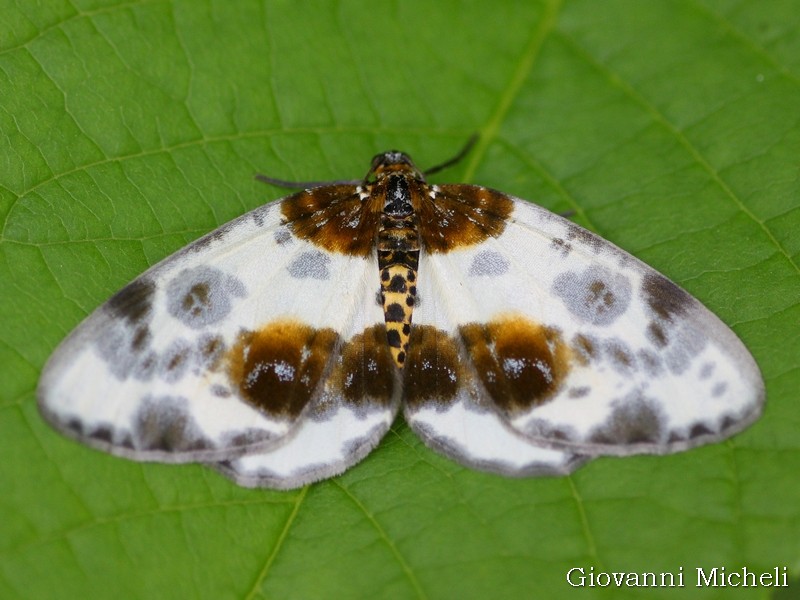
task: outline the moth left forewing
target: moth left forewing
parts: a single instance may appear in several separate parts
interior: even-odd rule
[[[400,400],[400,383],[386,341],[386,332],[382,314],[366,278],[349,291],[363,302],[342,335],[344,341],[331,359],[331,365],[316,395],[312,399],[300,425],[288,440],[278,448],[249,453],[237,459],[222,462],[212,466],[241,485],[249,487],[268,487],[280,489],[291,489],[338,474],[362,459],[375,447],[389,428],[396,414]],[[377,263],[372,259],[366,262],[377,272]]]
[[[726,438],[747,426],[760,415],[764,399],[763,384],[757,366],[736,335],[694,298],[648,266],[603,239],[539,207],[509,197],[512,207],[500,235],[426,257],[425,266],[430,275],[420,274],[420,290],[426,276],[438,281],[438,288],[423,295],[419,312],[423,314],[426,298],[448,305],[439,309],[458,323],[455,336],[463,343],[485,393],[484,400],[494,406],[503,421],[536,445],[590,455],[671,452]],[[473,186],[442,186],[443,192],[480,207],[479,195]]]

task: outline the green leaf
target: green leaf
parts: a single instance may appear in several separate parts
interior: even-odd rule
[[[586,587],[580,597],[769,598],[770,588],[696,588],[696,567],[765,571],[786,566],[795,583],[800,572],[800,266],[800,110],[800,12],[793,0],[586,0],[519,2],[294,2],[218,1],[0,0],[0,441],[0,598],[266,598],[359,597],[406,598],[567,597],[567,570],[685,572],[684,590]],[[256,171],[287,179],[359,178],[374,153],[391,148],[407,150],[424,167],[448,158],[477,130],[482,139],[465,163],[435,177],[486,184],[559,211],[576,210],[575,219],[659,269],[701,299],[742,337],[763,369],[768,391],[766,415],[731,441],[672,456],[596,460],[568,478],[509,480],[464,469],[428,451],[400,420],[368,459],[337,478],[291,493],[241,489],[204,467],[137,464],[87,449],[60,436],[43,423],[35,407],[35,388],[42,365],[60,340],[91,311],[144,269],[216,226],[282,193],[252,181]]]

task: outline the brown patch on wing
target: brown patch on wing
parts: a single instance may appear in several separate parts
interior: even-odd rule
[[[526,410],[546,402],[558,392],[570,368],[573,352],[563,341],[558,331],[518,316],[498,319],[484,324],[473,323],[461,326],[459,332],[475,367],[477,375],[497,407],[507,414]]]
[[[395,380],[395,368],[386,340],[386,330],[383,324],[372,326],[354,337],[343,346],[337,365],[331,377],[331,387],[334,392],[340,392],[347,403],[357,406],[365,401],[373,405],[389,406],[392,402]]]
[[[427,402],[444,407],[455,399],[459,385],[463,385],[463,376],[456,345],[451,336],[431,326],[425,325],[417,325],[412,328],[408,352],[404,367],[404,382],[405,401],[411,410]]]
[[[331,329],[317,329],[293,320],[286,319],[272,322],[256,331],[247,331],[240,334],[236,343],[226,355],[227,368],[232,387],[237,390],[243,400],[272,417],[295,419],[315,394],[324,375],[331,355],[340,337]]]
[[[647,272],[643,280],[642,289],[646,300],[652,312],[659,318],[666,321],[672,321],[677,317],[683,316],[696,302],[692,296],[687,292],[665,277],[657,273]]]
[[[380,221],[381,203],[373,196],[365,200],[360,199],[357,186],[345,184],[323,186],[304,191],[288,198],[281,203],[281,210],[286,223],[294,235],[328,251],[355,256],[368,256],[373,249]],[[369,186],[365,185],[364,193],[369,193]]]
[[[508,219],[513,209],[513,202],[507,195],[483,187],[461,184],[440,185],[434,199],[426,195],[417,210],[419,214],[420,232],[424,247],[429,252],[448,252],[458,248],[478,244],[491,237],[498,237],[504,230]],[[434,191],[435,186],[431,186],[429,190]]]
[[[208,282],[198,282],[191,286],[191,287],[183,298],[180,305],[184,312],[192,316],[197,317],[201,316],[209,308],[211,303],[210,299],[211,293]]]
[[[107,306],[115,317],[127,320],[129,324],[134,325],[148,319],[151,312],[156,285],[150,280],[145,278],[139,278],[128,285],[118,292],[108,300]]]

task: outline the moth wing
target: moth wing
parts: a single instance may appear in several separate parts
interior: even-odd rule
[[[569,473],[589,460],[586,456],[533,444],[510,426],[496,408],[489,403],[480,382],[480,377],[457,333],[458,315],[451,312],[452,306],[440,300],[453,291],[436,274],[437,267],[433,267],[426,261],[418,276],[419,289],[427,290],[414,314],[414,321],[404,371],[404,417],[411,428],[430,448],[468,467],[513,476],[560,475]]]
[[[368,282],[377,278],[377,267],[362,257],[326,252],[294,235],[281,216],[287,202],[297,202],[302,193],[255,210],[223,226],[151,268],[90,315],[57,349],[43,371],[37,393],[42,416],[61,432],[91,446],[132,459],[181,462],[229,460],[247,452],[277,447],[291,439],[300,423],[309,415],[343,345],[342,332],[352,332],[355,321],[381,320],[379,308],[364,315],[363,296],[374,294]],[[358,202],[354,186],[327,187],[328,202]]]
[[[466,213],[482,209],[480,198],[491,193],[513,203],[504,224],[483,242],[425,256],[420,275],[421,303],[414,315],[415,323],[449,323],[443,332],[457,343],[476,377],[471,383],[474,402],[536,446],[590,456],[605,454],[668,453],[727,438],[748,426],[760,415],[764,401],[764,385],[754,360],[735,334],[692,296],[648,266],[607,241],[540,207],[475,186],[455,185],[440,187],[438,193],[461,203]],[[426,403],[434,421],[451,411],[446,403]],[[412,410],[410,421],[421,420]]]
[[[343,335],[344,342],[336,351],[319,393],[314,396],[301,422],[286,442],[278,447],[251,453],[212,466],[239,484],[248,487],[294,488],[339,474],[365,457],[379,442],[393,422],[400,402],[400,387],[396,368],[390,355],[383,315],[376,298],[378,265],[373,258],[369,262],[375,285],[359,286],[353,281],[351,292],[364,303]]]
[[[513,428],[487,400],[480,385],[480,379],[455,332],[441,312],[431,305],[436,302],[432,299],[420,306],[414,313],[416,323],[413,328],[404,370],[403,414],[411,429],[433,450],[468,467],[515,477],[542,475],[564,475],[584,464],[589,457],[533,444]],[[431,293],[447,291],[431,286],[435,278],[420,273],[418,283]]]

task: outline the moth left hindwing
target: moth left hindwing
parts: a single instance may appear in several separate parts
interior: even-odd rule
[[[402,402],[407,422],[430,447],[468,466],[512,476],[567,473],[596,456],[672,452],[727,438],[757,419],[764,404],[764,385],[754,360],[732,331],[684,290],[611,243],[546,210],[487,188],[465,185],[430,185],[405,154],[389,152],[376,156],[364,182],[318,186],[249,212],[152,267],[90,315],[57,349],[43,371],[38,390],[40,413],[59,431],[93,447],[136,460],[209,463],[241,485],[292,488],[338,474],[364,457],[388,430]]]

